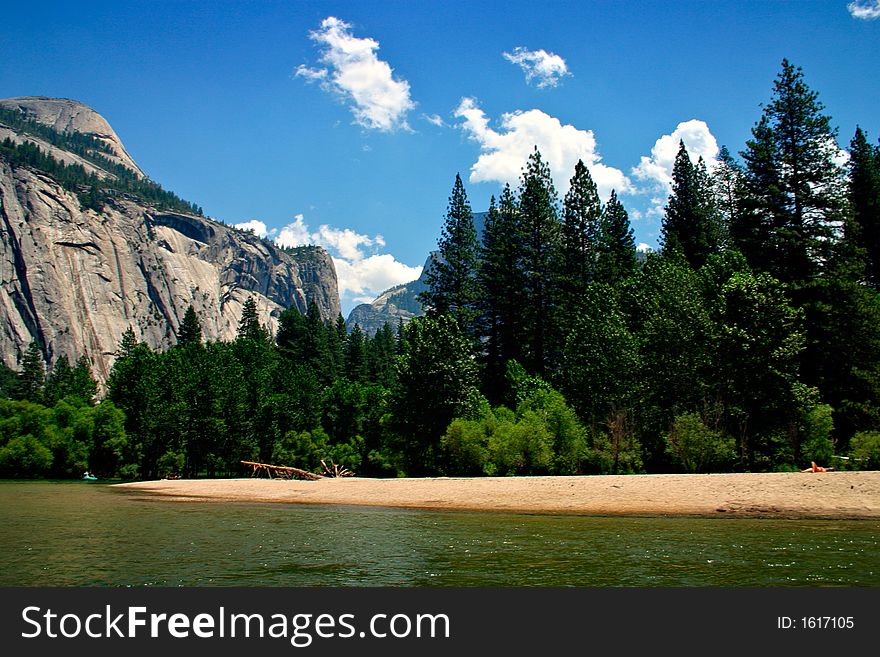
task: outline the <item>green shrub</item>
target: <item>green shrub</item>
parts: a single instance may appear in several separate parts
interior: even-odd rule
[[[880,470],[880,432],[876,431],[870,431],[866,432],[860,432],[854,435],[850,443],[850,467],[853,469],[864,470]]]
[[[733,439],[706,426],[698,414],[688,413],[676,417],[666,439],[667,446],[666,451],[672,457],[673,461],[687,472],[702,472],[727,468],[735,456],[735,443]]]

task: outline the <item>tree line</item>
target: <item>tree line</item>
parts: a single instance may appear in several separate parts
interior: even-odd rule
[[[880,149],[858,128],[844,163],[829,117],[799,69],[784,61],[773,92],[738,159],[722,148],[717,163],[695,162],[681,143],[661,227],[661,249],[642,257],[637,253],[627,212],[615,193],[603,204],[587,167],[579,161],[561,202],[540,151],[531,153],[515,190],[508,185],[492,200],[481,236],[477,234],[463,182],[456,176],[435,258],[427,272],[426,315],[369,336],[342,321],[323,322],[316,306],[283,311],[274,336],[259,323],[253,299],[247,302],[233,342],[203,342],[196,311],[190,307],[180,323],[174,348],[155,352],[129,331],[123,338],[101,402],[96,404],[86,361],[56,366],[46,378],[37,344],[26,352],[19,373],[0,372],[0,447],[0,472],[9,475],[61,475],[88,468],[104,476],[153,477],[168,474],[220,476],[237,474],[242,459],[313,468],[326,458],[366,476],[548,474],[791,470],[813,461],[840,468],[880,469]]]

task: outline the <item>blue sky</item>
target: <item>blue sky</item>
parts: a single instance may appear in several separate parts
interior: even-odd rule
[[[711,158],[722,143],[734,153],[742,149],[784,57],[803,68],[808,85],[818,91],[846,147],[858,123],[876,140],[880,125],[880,0],[802,2],[467,2],[425,0],[418,2],[154,2],[16,3],[6,6],[0,48],[0,96],[41,95],[73,98],[92,106],[109,120],[136,161],[154,179],[228,223],[248,223],[287,243],[319,242],[336,257],[345,311],[392,284],[413,278],[437,239],[455,174],[462,173],[474,210],[484,210],[505,179],[514,181],[533,142],[540,146],[563,190],[577,157],[587,162],[605,195],[615,186],[630,211],[638,242],[655,246],[671,160],[681,137],[693,154]]]

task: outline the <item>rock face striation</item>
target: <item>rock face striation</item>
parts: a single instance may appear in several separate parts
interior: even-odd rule
[[[335,269],[329,255],[317,246],[284,251],[254,235],[197,215],[165,210],[132,194],[116,193],[102,203],[99,210],[84,206],[77,193],[62,185],[50,173],[0,157],[0,353],[5,364],[14,369],[31,340],[37,339],[49,367],[63,354],[72,362],[85,353],[90,359],[97,379],[106,380],[122,335],[129,328],[153,348],[165,348],[175,343],[175,333],[189,304],[196,310],[206,340],[234,339],[244,302],[253,296],[264,324],[274,332],[279,314],[290,306],[305,312],[312,301],[326,320],[336,319],[340,311]],[[74,101],[38,97],[0,100],[0,107],[21,110],[30,119],[58,130],[93,135],[106,145],[111,160],[144,177],[108,123],[92,109]],[[0,142],[7,137],[16,143],[31,141],[60,161],[79,164],[103,178],[113,178],[113,174],[80,157],[0,122]]]

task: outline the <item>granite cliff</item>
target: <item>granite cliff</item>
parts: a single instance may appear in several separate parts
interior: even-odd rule
[[[274,331],[280,312],[291,305],[304,312],[314,301],[325,319],[334,319],[340,311],[335,270],[330,256],[318,246],[283,251],[270,242],[191,212],[168,209],[167,204],[122,191],[112,183],[127,176],[136,182],[148,181],[107,122],[92,109],[71,100],[30,97],[0,100],[0,108],[17,112],[0,121],[0,142],[6,144],[0,154],[0,353],[6,365],[15,369],[30,340],[37,339],[49,367],[63,354],[72,362],[80,355],[89,355],[98,379],[106,379],[123,332],[131,326],[137,337],[156,349],[174,344],[174,333],[190,303],[198,314],[206,340],[234,339],[244,301],[253,296],[265,324]],[[66,179],[54,168],[26,164],[15,149],[28,141],[66,166],[80,165],[84,175],[94,175],[86,186]],[[71,148],[65,135],[86,135],[85,147]],[[29,129],[37,124],[53,131]],[[89,152],[92,144],[100,153]]]

